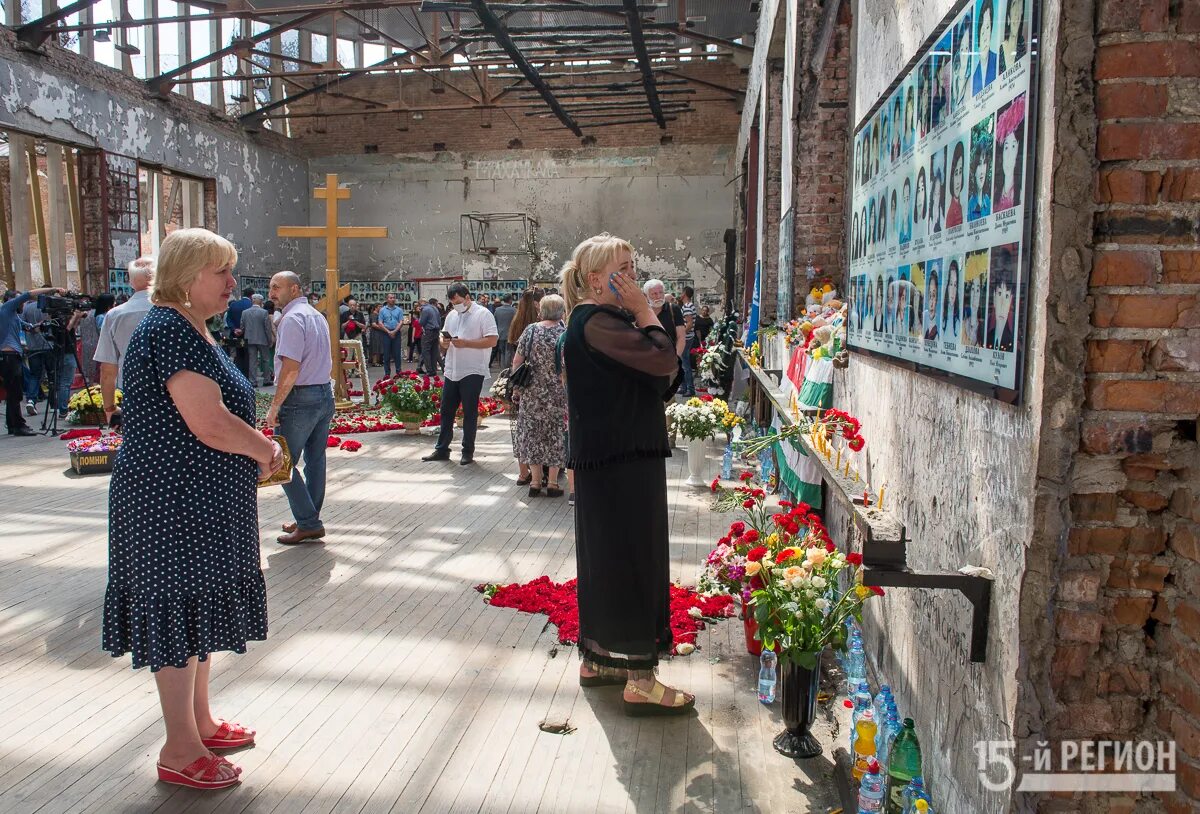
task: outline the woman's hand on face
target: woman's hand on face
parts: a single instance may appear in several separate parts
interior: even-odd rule
[[[610,281],[615,288],[617,301],[625,308],[635,314],[651,310],[647,299],[641,289],[632,278],[621,274],[614,274],[610,276]]]

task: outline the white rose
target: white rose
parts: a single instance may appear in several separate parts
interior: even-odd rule
[[[811,581],[812,586],[817,589],[821,589],[825,588],[827,584],[826,579],[818,575],[813,577]]]
[[[688,612],[689,616],[697,619],[702,618],[702,614],[701,610],[697,607],[691,607]]]
[[[676,651],[678,655],[685,656],[691,654],[695,649],[695,645],[688,643],[681,643],[676,646]]]
[[[828,599],[823,598],[819,598],[815,601],[815,605],[822,613],[827,612],[831,604]]]

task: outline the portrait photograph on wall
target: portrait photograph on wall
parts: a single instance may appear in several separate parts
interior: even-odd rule
[[[880,357],[1011,403],[1020,402],[1029,276],[1036,113],[1036,8],[1031,0],[963,0],[947,15],[856,128],[852,152],[848,291],[855,300],[848,342],[850,350]]]

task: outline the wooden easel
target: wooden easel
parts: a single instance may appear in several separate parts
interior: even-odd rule
[[[387,227],[351,227],[338,225],[338,200],[348,200],[351,196],[350,189],[338,187],[338,175],[330,173],[326,177],[326,187],[314,189],[314,198],[326,200],[326,223],[324,227],[301,226],[280,226],[276,233],[280,237],[313,238],[326,240],[326,296],[324,300],[324,310],[329,324],[332,359],[332,376],[335,388],[335,402],[338,410],[352,409],[353,405],[346,391],[341,362],[339,297],[333,294],[341,292],[338,274],[338,238],[385,238],[389,236]]]

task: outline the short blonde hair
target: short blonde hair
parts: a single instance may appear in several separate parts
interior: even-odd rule
[[[202,227],[175,230],[165,238],[160,247],[150,297],[153,303],[183,303],[189,300],[188,291],[202,270],[215,265],[236,265],[239,253],[230,241]]]
[[[635,253],[631,244],[625,240],[607,233],[601,233],[584,241],[576,247],[570,260],[561,269],[561,285],[568,313],[582,300],[591,296],[587,283],[587,274],[603,269],[616,259],[621,251],[628,251],[632,257]]]

